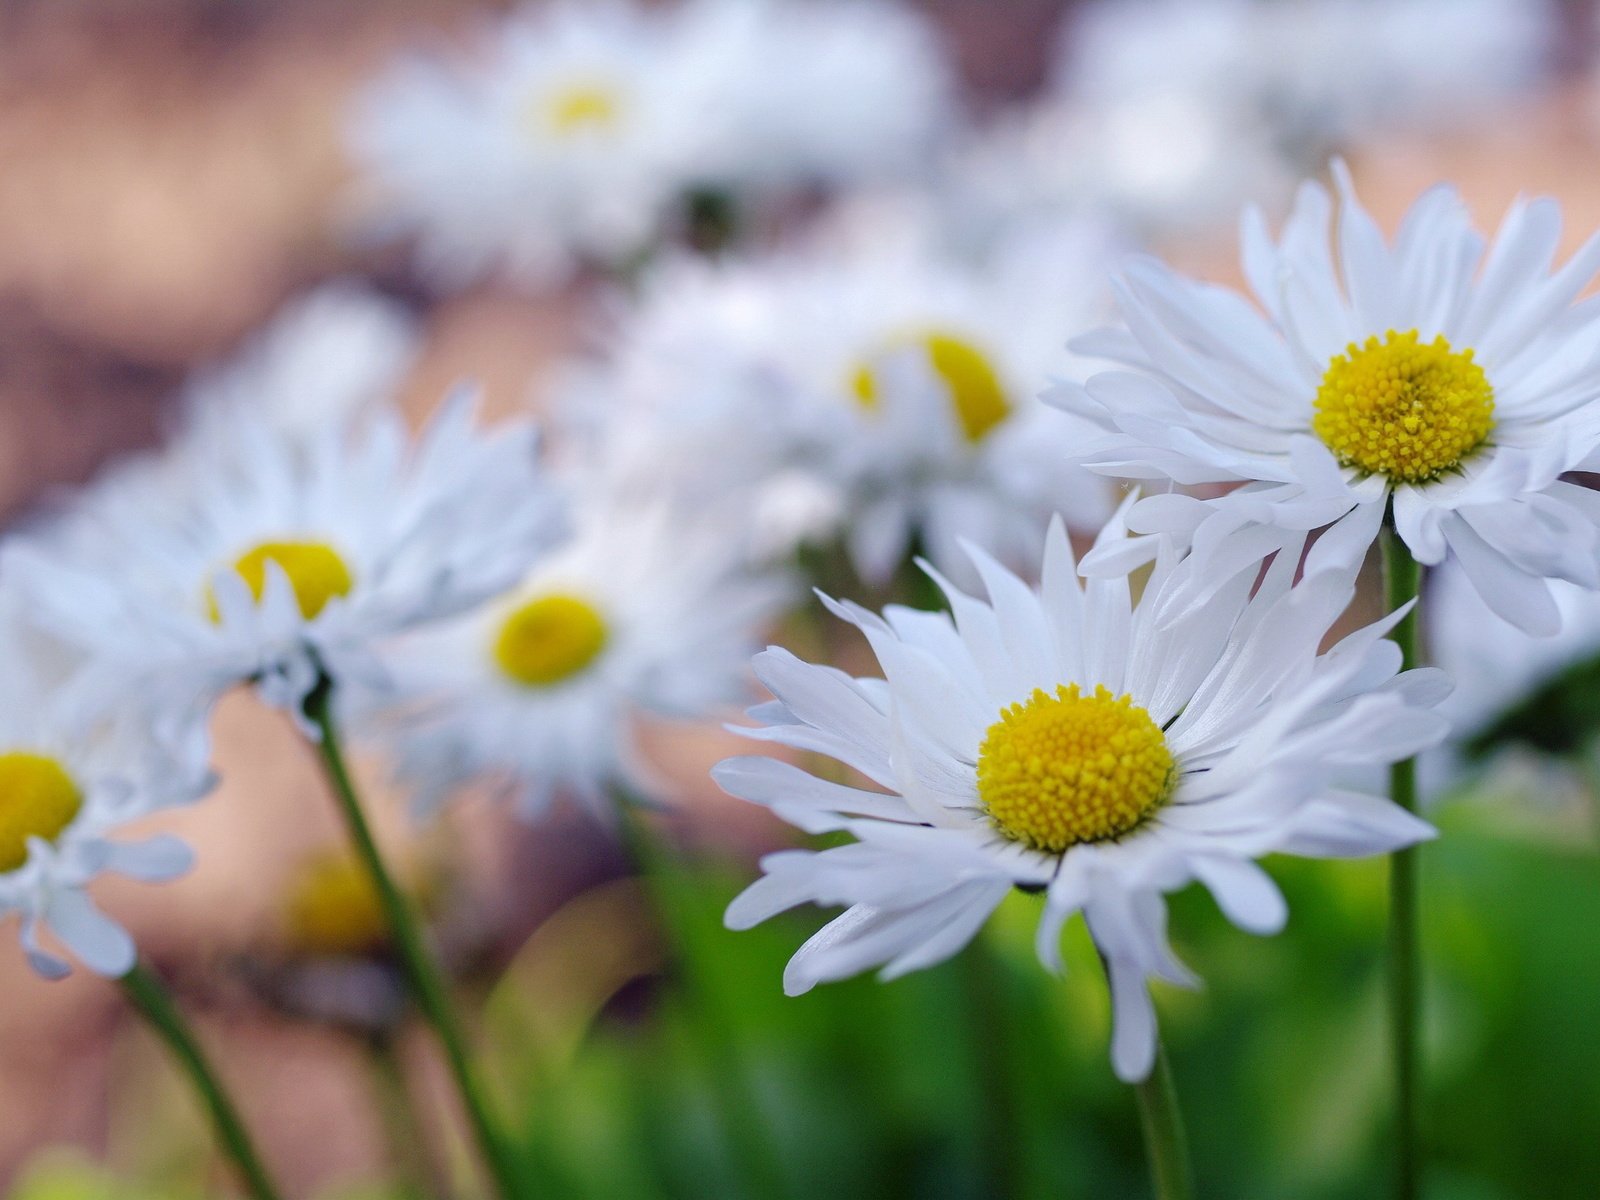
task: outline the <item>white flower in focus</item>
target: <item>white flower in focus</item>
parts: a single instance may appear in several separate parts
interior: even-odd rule
[[[1196,567],[1164,548],[1137,607],[1124,579],[1080,583],[1060,524],[1051,531],[1038,591],[975,551],[989,600],[977,600],[942,582],[954,615],[897,608],[878,617],[850,604],[832,606],[868,638],[885,678],[856,678],[772,648],[757,658],[757,673],[776,699],[753,710],[752,738],[835,758],[865,779],[866,787],[819,778],[788,762],[761,756],[726,759],[713,774],[730,794],[761,804],[809,833],[848,831],[854,842],[819,852],[786,849],[763,859],[764,876],[730,904],[726,924],[741,930],[804,902],[847,908],[793,956],[783,981],[790,995],[879,966],[885,979],[937,964],[962,949],[1013,887],[1043,893],[1036,951],[1047,968],[1060,971],[1062,925],[1080,911],[1107,967],[1114,1009],[1113,1063],[1120,1078],[1137,1081],[1149,1072],[1156,1043],[1149,978],[1190,986],[1196,982],[1167,945],[1165,893],[1201,881],[1233,922],[1254,933],[1274,933],[1286,920],[1285,900],[1255,859],[1272,852],[1334,858],[1384,853],[1431,836],[1430,826],[1386,800],[1338,786],[1347,770],[1404,759],[1443,737],[1446,723],[1427,709],[1447,687],[1435,670],[1401,672],[1398,647],[1382,638],[1398,616],[1350,634],[1322,655],[1317,646],[1354,595],[1353,577],[1330,572],[1291,590],[1296,555],[1280,555],[1252,597],[1255,569],[1235,573],[1206,608],[1167,628],[1154,621],[1150,604]]]
[[[469,396],[449,400],[413,441],[396,412],[382,409],[362,422],[325,428],[312,438],[285,433],[249,406],[198,424],[162,459],[117,473],[70,502],[65,512],[13,548],[12,574],[40,624],[85,653],[84,689],[116,696],[141,688],[153,704],[202,713],[220,691],[250,681],[268,702],[296,711],[321,674],[381,684],[372,652],[375,640],[467,609],[515,582],[554,532],[555,509],[535,464],[535,430],[524,422],[478,431]]]
[[[416,235],[422,268],[448,286],[501,270],[534,287],[561,284],[585,263],[614,266],[647,247],[680,195],[723,118],[707,100],[707,84],[691,74],[667,15],[612,0],[561,0],[528,8],[484,30],[469,51],[452,55],[415,53],[374,83],[361,98],[351,123],[351,150],[366,174],[363,221],[374,235]]]
[[[1493,611],[1531,633],[1551,633],[1560,625],[1549,579],[1600,587],[1600,495],[1561,478],[1584,464],[1600,442],[1600,310],[1577,300],[1600,264],[1600,238],[1592,239],[1558,270],[1551,263],[1561,235],[1560,207],[1551,199],[1516,202],[1488,247],[1453,189],[1436,187],[1413,205],[1392,244],[1358,203],[1343,166],[1335,166],[1342,199],[1337,221],[1327,192],[1308,182],[1276,244],[1255,209],[1243,221],[1243,265],[1258,307],[1232,291],[1183,279],[1153,259],[1134,260],[1118,280],[1125,328],[1079,339],[1074,348],[1132,367],[1058,389],[1050,398],[1096,431],[1074,458],[1110,475],[1191,484],[1243,482],[1245,486],[1209,502],[1175,494],[1144,497],[1129,514],[1131,529],[1187,535],[1206,564],[1174,605],[1202,604],[1209,586],[1304,531],[1332,524],[1311,550],[1307,570],[1360,562],[1390,508],[1399,534],[1418,561],[1432,566],[1453,555]],[[1086,573],[1121,571],[1153,550],[1154,540],[1119,545],[1085,560]]]
[[[385,649],[384,665],[396,684],[392,704],[375,712],[369,728],[393,749],[399,776],[411,787],[420,813],[432,813],[462,783],[485,777],[512,795],[526,816],[541,816],[556,795],[567,795],[603,814],[613,785],[642,790],[651,786],[633,745],[632,726],[639,713],[695,720],[747,693],[748,660],[788,592],[781,579],[749,573],[741,562],[739,539],[707,514],[688,515],[659,506],[615,505],[592,493],[576,496],[577,529],[510,592],[456,620],[397,640]]]
[[[137,954],[130,934],[98,908],[86,890],[92,881],[108,872],[153,883],[171,880],[187,870],[193,858],[187,845],[169,835],[123,837],[122,829],[161,809],[194,801],[212,786],[203,755],[192,745],[169,745],[153,732],[137,697],[128,696],[110,720],[93,721],[61,686],[39,636],[8,615],[0,625],[0,643],[7,665],[7,685],[0,693],[0,916],[16,914],[21,920],[20,938],[30,963],[40,975],[54,980],[69,974],[69,964],[42,939],[47,934],[95,973],[117,978],[133,967]]]
[[[309,436],[392,400],[418,351],[417,330],[402,306],[350,279],[327,283],[290,303],[233,357],[200,372],[184,391],[187,420],[206,420],[212,413],[225,422],[240,408],[254,408],[264,421],[284,431]]]
[[[941,569],[965,571],[956,540],[969,537],[1010,563],[1036,562],[1049,516],[1062,512],[1076,528],[1097,528],[1109,511],[1109,490],[1091,474],[1062,469],[1072,427],[1035,398],[1054,370],[1072,365],[1061,348],[1068,329],[1090,327],[1103,311],[1099,281],[1114,244],[1100,227],[1073,223],[1033,228],[976,264],[942,253],[922,214],[895,202],[834,226],[818,245],[757,260],[676,266],[647,282],[642,303],[619,330],[612,377],[612,410],[603,423],[621,474],[681,494],[702,494],[706,503],[770,515],[764,543],[776,553],[785,550],[772,528],[814,538],[826,532],[817,519],[837,518],[858,571],[872,582],[887,579],[917,540]]]
[[[698,62],[693,73],[716,81],[717,106],[726,116],[721,142],[704,168],[705,182],[734,191],[763,193],[819,185],[842,187],[911,177],[928,168],[937,139],[954,123],[954,73],[931,23],[914,8],[897,0],[690,0],[679,17],[684,54]]]

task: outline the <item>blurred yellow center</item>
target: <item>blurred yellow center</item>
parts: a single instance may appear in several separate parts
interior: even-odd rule
[[[544,98],[537,111],[544,124],[559,134],[570,135],[587,131],[600,131],[612,128],[618,123],[622,112],[621,100],[614,88],[598,83],[577,83],[561,89]]]
[[[257,602],[261,599],[265,588],[268,564],[276,563],[287,577],[302,615],[308,620],[317,616],[333,598],[347,595],[353,587],[353,577],[343,558],[330,546],[322,542],[271,541],[262,543],[241,556],[232,568],[244,580]],[[213,622],[221,619],[214,592],[208,588],[208,608]]]
[[[315,860],[303,869],[292,884],[285,909],[291,946],[302,954],[348,956],[377,951],[387,943],[387,924],[380,898],[370,876],[353,857],[333,855]]]
[[[996,827],[1008,837],[1042,851],[1058,853],[1075,844],[1113,839],[1129,831],[1169,799],[1176,779],[1176,766],[1163,734],[1144,708],[1134,705],[1130,696],[1113,697],[1103,685],[1085,697],[1076,684],[1058,688],[1053,696],[1037,688],[1025,702],[1010,705],[987,731],[978,753],[977,791]]]
[[[1494,399],[1492,387],[1470,348],[1456,352],[1442,335],[1429,344],[1419,343],[1417,330],[1399,334],[1391,329],[1381,341],[1374,335],[1361,346],[1351,343],[1344,354],[1333,358],[1316,396],[1312,429],[1344,465],[1401,482],[1429,481],[1454,468],[1484,442],[1493,428]]]
[[[494,659],[507,676],[526,687],[544,687],[560,683],[587,668],[602,651],[610,635],[605,620],[593,605],[580,598],[565,594],[549,594],[527,602],[513,611],[502,623],[493,648]]]
[[[963,433],[970,442],[978,442],[1009,415],[1011,407],[997,372],[985,353],[968,340],[941,330],[930,330],[898,341],[886,349],[892,352],[916,345],[924,349],[935,372],[947,387],[951,403]],[[882,390],[876,368],[870,361],[857,366],[851,377],[852,392],[862,408],[871,411],[880,403]]]
[[[30,837],[52,842],[74,820],[81,808],[83,796],[73,779],[56,759],[31,752],[15,751],[0,754],[0,871],[12,871],[26,864]]]

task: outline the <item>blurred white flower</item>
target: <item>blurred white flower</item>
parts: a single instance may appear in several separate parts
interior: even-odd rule
[[[420,813],[432,813],[461,783],[484,778],[511,794],[525,816],[539,816],[561,794],[604,814],[612,787],[654,790],[634,748],[633,723],[640,713],[694,720],[748,693],[748,659],[789,590],[778,576],[751,574],[741,561],[738,536],[710,514],[610,502],[603,494],[584,489],[573,495],[577,529],[512,591],[454,621],[395,640],[384,652],[385,671],[397,684],[392,704],[377,705],[366,725],[392,752]]]
[[[82,709],[75,692],[60,686],[70,658],[9,611],[0,620],[0,650],[7,664],[7,684],[0,696],[0,915],[19,915],[21,943],[33,968],[48,979],[64,977],[71,967],[40,938],[46,932],[94,972],[116,978],[133,967],[137,954],[130,935],[96,906],[86,889],[99,876],[109,873],[157,883],[186,872],[193,857],[186,844],[168,835],[123,838],[124,828],[163,808],[195,801],[212,786],[201,744],[166,741],[151,724],[153,714],[137,695],[124,694],[116,713],[104,719]]]
[[[83,687],[116,698],[141,688],[149,703],[203,714],[219,691],[249,680],[269,702],[296,711],[321,674],[378,684],[374,640],[467,609],[515,582],[554,531],[556,509],[535,465],[535,433],[527,422],[478,431],[472,399],[464,394],[448,401],[413,442],[397,412],[384,408],[355,423],[336,423],[309,436],[287,433],[253,405],[240,404],[191,428],[171,451],[102,480],[12,548],[12,577],[40,624],[87,654]]]
[[[835,519],[862,576],[882,582],[918,541],[942,570],[965,571],[957,540],[969,537],[1011,563],[1036,562],[1049,515],[1061,511],[1076,528],[1097,528],[1109,510],[1109,489],[1085,473],[1061,469],[1071,426],[1035,400],[1053,369],[1073,366],[1061,347],[1072,329],[1086,329],[1103,313],[1101,279],[1114,244],[1101,227],[1067,222],[1024,230],[978,263],[947,254],[925,214],[896,201],[868,206],[836,221],[817,242],[761,259],[675,265],[648,279],[639,307],[620,324],[612,367],[597,392],[614,469],[638,485],[768,515],[758,540],[773,553],[792,552],[776,533],[818,538]]]
[[[415,235],[421,267],[447,286],[502,270],[532,286],[560,284],[586,263],[612,268],[646,248],[716,140],[725,117],[712,104],[712,81],[697,77],[668,13],[615,0],[560,0],[527,8],[482,30],[469,51],[416,53],[391,68],[360,97],[350,125],[350,147],[366,177],[359,218],[375,236]]]
[[[898,0],[688,0],[681,18],[685,54],[697,60],[696,75],[717,80],[718,110],[728,115],[723,140],[706,166],[706,182],[738,193],[790,190],[807,185],[850,186],[909,177],[927,171],[939,137],[951,127],[955,114],[953,73],[935,30],[923,14]]]
[[[1548,584],[1553,578],[1600,588],[1600,495],[1562,477],[1583,467],[1600,446],[1600,313],[1579,298],[1600,266],[1600,237],[1593,237],[1557,270],[1551,267],[1561,236],[1561,208],[1549,198],[1514,203],[1491,244],[1477,231],[1455,190],[1438,186],[1414,203],[1391,244],[1357,200],[1347,172],[1338,163],[1339,214],[1324,188],[1307,183],[1280,237],[1274,242],[1258,209],[1245,214],[1242,257],[1255,305],[1233,291],[1186,280],[1152,258],[1130,261],[1117,286],[1126,327],[1078,340],[1078,349],[1131,367],[1057,389],[1051,398],[1099,433],[1076,460],[1116,476],[1191,484],[1243,482],[1244,486],[1209,502],[1178,494],[1147,496],[1129,514],[1139,532],[1187,535],[1217,569],[1196,574],[1196,590],[1174,602],[1204,604],[1207,584],[1313,528],[1331,526],[1312,548],[1306,569],[1360,563],[1388,514],[1415,559],[1432,566],[1453,555],[1493,611],[1531,633],[1553,634],[1561,621]],[[1086,573],[1125,571],[1142,551],[1137,540],[1085,559]]]
[[[1254,594],[1255,565],[1225,581],[1212,604],[1168,628],[1153,620],[1151,603],[1196,566],[1165,547],[1137,607],[1124,580],[1080,582],[1060,524],[1051,530],[1038,591],[978,552],[974,557],[989,600],[974,599],[941,580],[954,615],[891,607],[881,618],[851,604],[831,606],[866,635],[886,678],[855,678],[771,648],[757,658],[757,672],[776,699],[753,710],[752,738],[835,758],[871,783],[871,791],[763,755],[725,760],[713,775],[730,794],[761,804],[810,833],[848,831],[855,841],[819,852],[786,849],[762,860],[765,876],[729,905],[727,924],[741,930],[801,903],[848,907],[792,958],[783,981],[790,995],[882,965],[885,979],[937,964],[961,950],[1014,887],[1044,893],[1036,950],[1045,966],[1060,971],[1062,925],[1080,911],[1107,967],[1114,1008],[1113,1062],[1119,1077],[1137,1081],[1150,1071],[1156,1040],[1149,977],[1191,987],[1196,981],[1167,945],[1164,894],[1199,880],[1234,923],[1256,934],[1276,932],[1287,918],[1284,898],[1254,859],[1274,851],[1323,858],[1384,853],[1433,835],[1429,826],[1384,798],[1343,790],[1335,780],[1349,767],[1393,763],[1441,739],[1446,722],[1428,709],[1447,687],[1438,671],[1399,672],[1399,649],[1383,637],[1400,614],[1350,634],[1323,655],[1317,647],[1354,595],[1354,575],[1327,573],[1291,590],[1297,554],[1280,555]]]
[[[354,280],[336,280],[291,301],[233,356],[198,372],[184,392],[184,417],[186,421],[229,420],[239,408],[253,408],[266,423],[289,433],[307,436],[391,401],[419,351],[415,324],[400,305]]]

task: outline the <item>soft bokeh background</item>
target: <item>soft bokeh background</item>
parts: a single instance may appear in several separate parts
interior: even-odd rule
[[[1071,978],[1050,981],[1031,959],[1033,901],[1017,895],[977,946],[953,964],[886,986],[863,979],[786,1001],[778,984],[784,959],[815,925],[806,913],[739,936],[721,930],[720,908],[789,833],[711,789],[704,771],[729,745],[711,729],[651,730],[651,743],[684,802],[668,827],[685,856],[670,885],[673,939],[606,831],[568,812],[533,830],[470,799],[424,842],[394,828],[429,887],[466,991],[482,1002],[496,1086],[552,1196],[1143,1196],[1146,1182],[1132,1099],[1105,1062],[1107,1007],[1088,944],[1075,942]],[[419,0],[336,6],[309,0],[137,0],[95,4],[40,2],[0,5],[0,510],[8,519],[122,451],[155,442],[174,391],[190,369],[219,358],[298,290],[333,275],[363,274],[415,308],[426,345],[404,393],[419,416],[460,376],[482,380],[494,411],[538,401],[541,378],[587,331],[581,295],[526,296],[490,284],[439,297],[415,286],[401,251],[356,251],[339,235],[347,174],[338,125],[351,92],[418,29],[458,26],[472,6]],[[1431,1143],[1440,1200],[1593,1197],[1600,1172],[1600,865],[1590,798],[1560,775],[1536,774],[1455,802],[1438,814],[1449,835],[1426,855]],[[310,755],[285,721],[241,697],[224,706],[217,728],[222,794],[172,822],[198,844],[200,867],[176,886],[101,892],[196,1016],[292,1196],[370,1196],[398,1160],[422,1182],[414,1195],[466,1194],[459,1131],[408,1132],[391,1103],[400,1080],[436,1108],[447,1103],[424,1041],[403,1029],[393,1043],[288,1011],[283,953],[289,880],[339,833]],[[1384,909],[1381,865],[1272,863],[1295,914],[1285,935],[1263,942],[1229,928],[1199,896],[1182,896],[1173,917],[1177,949],[1207,977],[1203,993],[1159,995],[1206,1196],[1352,1198],[1376,1194],[1383,1178],[1386,1088],[1379,953]],[[0,1180],[18,1196],[165,1200],[227,1194],[199,1114],[114,987],[85,973],[47,985],[0,942]],[[1536,89],[1443,134],[1376,134],[1346,148],[1367,201],[1388,225],[1429,182],[1453,179],[1486,223],[1519,191],[1560,197],[1573,244],[1600,223],[1600,89],[1593,75],[1594,12],[1568,3],[1555,73]],[[938,0],[927,5],[948,36],[975,108],[992,111],[1037,86],[1064,3]],[[755,1088],[788,1184],[779,1192],[736,1152],[718,1096],[733,1058]],[[1162,245],[1175,262],[1221,281],[1235,276],[1227,223]]]

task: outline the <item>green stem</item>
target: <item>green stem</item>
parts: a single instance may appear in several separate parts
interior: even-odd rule
[[[234,1163],[255,1200],[280,1200],[230,1097],[207,1060],[197,1040],[163,983],[140,962],[120,980],[125,995],[160,1037],[183,1068],[208,1111],[218,1139]]]
[[[1156,1200],[1191,1200],[1194,1193],[1185,1132],[1169,1062],[1163,1045],[1158,1039],[1154,1064],[1148,1077],[1135,1085]]]
[[[692,917],[683,910],[681,878],[672,857],[663,847],[643,817],[640,802],[618,787],[614,796],[623,844],[637,868],[682,972],[688,999],[682,1010],[688,1033],[694,1040],[702,1061],[709,1067],[707,1074],[723,1124],[751,1196],[780,1198],[790,1194],[786,1173],[770,1139],[731,1033],[733,1026],[716,985],[706,977],[683,926]]]
[[[1003,963],[980,933],[956,959],[964,1001],[968,1046],[973,1056],[978,1116],[976,1136],[986,1195],[1010,1197],[1019,1194],[1019,1159],[1026,1145],[1018,1146],[1019,1132],[1025,1129],[1016,1107],[1017,1083],[1012,1077],[1009,1028]]]
[[[343,758],[332,709],[333,684],[324,677],[305,700],[305,714],[322,735],[316,746],[358,855],[376,887],[402,967],[419,1010],[438,1037],[480,1153],[502,1200],[521,1200],[530,1193],[520,1185],[517,1169],[507,1152],[468,1053],[466,1040],[449,998],[442,974],[426,944],[420,921],[384,863]]]
[[[1390,854],[1390,908],[1388,933],[1389,993],[1395,1094],[1395,1193],[1399,1200],[1415,1200],[1421,1194],[1419,1025],[1421,1001],[1418,922],[1419,901],[1418,848],[1410,847]],[[1387,610],[1391,612],[1420,595],[1421,568],[1390,523],[1385,524],[1382,541]],[[1391,767],[1391,797],[1396,804],[1413,813],[1417,809],[1416,759],[1409,759]],[[1418,605],[1396,627],[1391,636],[1401,650],[1404,669],[1418,665]]]

